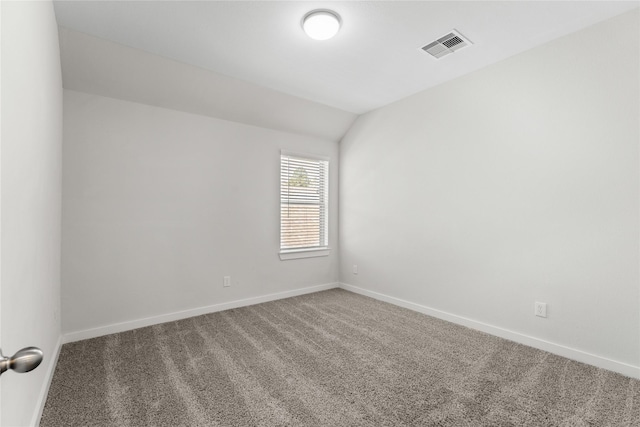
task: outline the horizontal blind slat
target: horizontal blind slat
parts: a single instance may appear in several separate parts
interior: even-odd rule
[[[281,248],[299,248],[322,247],[326,246],[326,222],[327,179],[328,161],[308,159],[282,155],[281,160],[281,175],[280,179],[281,193]]]

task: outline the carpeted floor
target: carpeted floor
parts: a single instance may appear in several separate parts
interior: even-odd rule
[[[216,313],[69,344],[63,346],[40,426],[51,426],[463,426],[640,426],[640,381],[602,370],[352,293],[338,289]]]

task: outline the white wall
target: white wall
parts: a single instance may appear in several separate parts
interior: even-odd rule
[[[1,343],[3,352],[8,356],[24,347],[33,345],[41,348],[45,355],[42,365],[32,372],[26,374],[4,373],[0,382],[1,412],[0,424],[4,426],[22,426],[37,422],[57,352],[60,335],[60,229],[62,114],[62,87],[56,22],[51,2],[2,2],[2,65],[1,70],[2,102],[1,159],[1,298]]]
[[[337,208],[338,146],[337,142],[261,128],[147,105],[65,90],[64,95],[62,304],[64,332],[75,332],[243,299],[335,282],[338,274],[337,233]],[[281,149],[330,156],[330,245],[334,249],[329,257],[283,261],[279,260],[279,157]],[[224,275],[232,276],[232,287],[222,287]]]
[[[341,143],[340,200],[341,281],[368,290],[626,364],[640,367],[639,223],[639,80],[638,11],[635,10],[360,117]],[[533,316],[534,300],[548,303],[548,319]],[[360,267],[357,276],[351,272],[353,263]]]

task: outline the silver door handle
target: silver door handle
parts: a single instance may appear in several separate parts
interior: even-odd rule
[[[27,347],[20,350],[11,357],[3,356],[0,349],[0,375],[10,369],[20,373],[26,373],[38,367],[43,358],[43,353],[38,347]]]

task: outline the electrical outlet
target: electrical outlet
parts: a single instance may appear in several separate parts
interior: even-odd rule
[[[546,318],[547,316],[547,304],[542,302],[535,302],[535,306],[534,313],[536,316]]]
[[[230,287],[231,285],[231,277],[229,276],[224,276],[223,281],[223,286],[226,287]]]
[[[353,266],[353,274],[356,275],[358,274],[358,267],[355,263]]]

